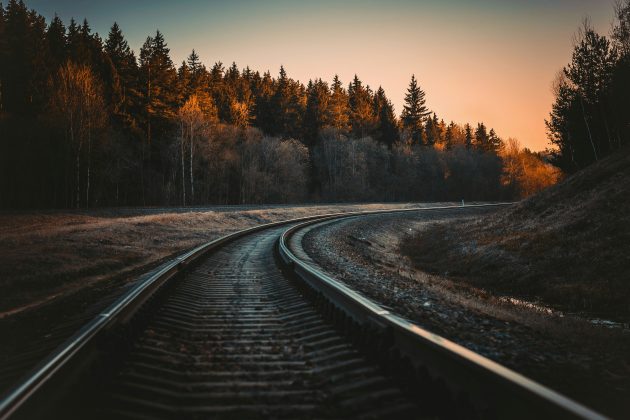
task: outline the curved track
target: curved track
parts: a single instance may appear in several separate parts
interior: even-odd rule
[[[559,417],[599,417],[581,406],[516,377],[501,367],[488,366],[479,355],[440,344],[442,339],[407,324],[349,290],[337,291],[334,280],[306,268],[286,247],[285,238],[304,225],[296,222],[267,225],[239,233],[202,246],[180,257],[126,295],[60,348],[0,404],[0,417],[47,418],[375,418],[472,417],[493,413],[491,392],[497,391],[496,399],[517,402],[528,411],[513,413],[524,419],[537,412],[557,413]],[[440,371],[482,393],[481,411],[472,393],[455,392]]]
[[[180,280],[134,342],[131,350],[109,385],[99,390],[95,406],[99,412],[130,416],[168,417],[218,415],[243,418],[262,417],[342,417],[381,414],[402,415],[416,408],[399,389],[382,375],[378,366],[365,360],[351,342],[340,336],[292,286],[276,264],[273,249],[282,227],[247,236],[232,243],[212,255]]]

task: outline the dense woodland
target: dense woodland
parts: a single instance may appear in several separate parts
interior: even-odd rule
[[[555,182],[560,173],[545,161],[545,156],[522,149],[514,139],[503,140],[483,123],[465,124],[448,123],[429,110],[423,89],[412,75],[402,111],[398,117],[383,88],[373,89],[356,77],[346,86],[336,75],[330,83],[318,78],[305,84],[291,78],[282,66],[277,75],[218,62],[207,68],[194,51],[178,66],[172,62],[166,40],[159,31],[148,37],[137,55],[131,50],[120,27],[115,22],[105,40],[91,30],[87,21],[63,23],[57,16],[50,22],[20,1],[10,0],[0,13],[0,208],[117,206],[124,205],[194,205],[216,203],[283,203],[310,201],[493,200],[523,197]],[[584,165],[589,161],[575,158],[584,134],[570,123],[576,92],[582,92],[577,70],[593,61],[574,58],[559,86],[559,98],[549,125],[553,142],[560,147],[554,158],[566,171],[574,168],[566,163],[568,150],[572,152],[571,164]],[[599,157],[627,139],[627,119],[607,120],[608,113],[601,111],[605,122],[616,137],[602,137],[596,114],[586,114]],[[604,87],[598,83],[579,103],[588,112],[596,111]],[[616,31],[615,45],[627,45],[626,25]],[[582,42],[591,42],[591,32],[586,32]],[[622,56],[615,54],[615,63],[627,62]],[[560,100],[566,96],[572,100],[567,105]]]
[[[571,62],[559,73],[553,85],[554,93],[556,98],[549,118],[546,122],[550,140],[553,146],[553,162],[565,172],[572,173],[585,167],[620,148],[630,142],[630,0],[618,1],[615,10],[616,18],[609,38],[597,33],[586,19],[576,35]]]

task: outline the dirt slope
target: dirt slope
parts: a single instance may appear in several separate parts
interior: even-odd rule
[[[442,274],[500,294],[505,294],[542,302],[568,312],[583,312],[592,317],[607,317],[626,322],[630,321],[630,147],[597,163],[557,185],[509,208],[486,217],[449,224],[436,224],[425,230],[411,235],[402,245],[402,250],[421,269]]]

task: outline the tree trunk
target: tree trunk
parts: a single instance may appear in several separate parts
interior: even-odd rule
[[[79,142],[76,158],[76,208],[80,208],[80,158],[81,146],[81,142]]]
[[[80,208],[80,156],[82,145],[81,139],[80,138],[77,146],[76,163],[76,203],[75,201],[76,208]],[[71,111],[70,118],[70,132],[71,144],[74,144],[75,140],[74,125],[74,116]]]
[[[194,189],[193,168],[193,142],[194,136],[193,125],[191,121],[190,128],[190,174],[191,194],[191,198],[190,200],[191,204],[194,204]]]
[[[602,106],[601,101],[599,105],[600,114],[602,118],[606,132],[608,145],[609,149],[609,152],[612,152],[614,150],[613,147],[613,143],[611,139],[611,135],[605,111]]]
[[[86,208],[89,208],[89,200],[90,184],[91,162],[91,129],[90,122],[88,122],[88,153],[87,172],[86,195]]]
[[[149,158],[150,160],[151,148],[150,150],[151,142],[151,116],[150,112],[151,102],[151,69],[150,65],[148,69],[147,92],[147,143],[149,146]],[[146,207],[144,174],[145,170],[145,146],[143,142],[142,149],[142,163],[141,172],[142,194],[143,205]],[[149,169],[150,167],[150,161],[149,163]]]
[[[142,142],[141,149],[141,169],[140,173],[141,183],[141,190],[143,206],[146,206],[145,193],[144,173],[145,151],[145,144],[146,143]]]
[[[183,199],[182,204],[184,206],[186,205],[185,176],[185,161],[184,156],[185,152],[184,147],[184,141],[185,135],[184,130],[184,126],[183,122],[180,122],[180,131],[181,135],[180,140],[180,152],[181,162],[182,170],[181,168],[182,182],[182,194]]]
[[[119,193],[120,173],[120,158],[117,158],[117,166],[116,185],[116,205],[119,206]]]
[[[589,138],[593,151],[596,162],[598,158],[595,146],[593,140],[589,124],[587,118],[582,97],[580,97],[580,102],[582,110],[584,120],[586,125]]]

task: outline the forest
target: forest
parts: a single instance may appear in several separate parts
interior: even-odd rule
[[[415,75],[411,75],[402,112],[398,115],[383,89],[369,87],[357,75],[346,85],[335,75],[330,83],[319,78],[303,83],[290,77],[281,64],[277,75],[217,62],[207,68],[194,49],[179,66],[172,62],[167,42],[159,30],[147,38],[137,55],[129,46],[120,27],[114,22],[105,39],[92,31],[87,21],[63,23],[56,15],[50,22],[20,1],[10,0],[0,13],[0,208],[86,208],[106,206],[133,206],[368,201],[510,200],[528,196],[620,147],[629,136],[629,3],[618,7],[618,20],[610,40],[595,33],[586,22],[576,39],[573,61],[560,73],[554,85],[556,100],[547,124],[552,149],[540,154],[521,147],[516,139],[503,139],[483,122],[461,124],[441,118],[428,108],[426,95]]]
[[[549,118],[546,122],[550,142],[552,146],[552,162],[566,173],[574,173],[623,147],[630,139],[630,0],[616,2],[615,9],[615,20],[609,37],[596,33],[588,19],[584,20],[575,37],[571,62],[558,73],[552,87],[555,98]]]

